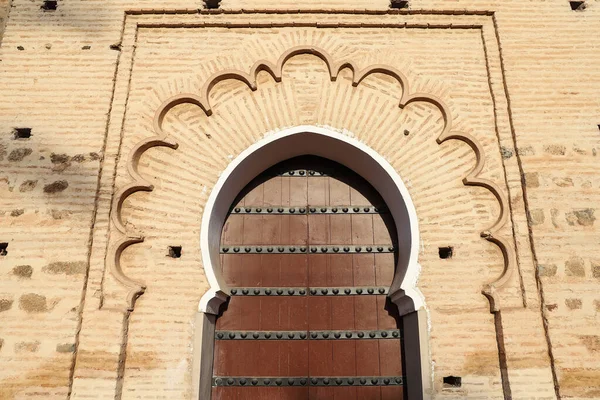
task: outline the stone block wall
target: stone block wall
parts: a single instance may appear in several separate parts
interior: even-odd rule
[[[71,398],[145,398],[150,392],[160,398],[191,398],[194,316],[200,297],[208,289],[197,244],[201,212],[215,180],[234,156],[265,135],[293,125],[314,124],[352,134],[385,156],[405,179],[419,213],[423,239],[421,288],[429,305],[435,398],[508,398],[498,357],[498,330],[481,287],[503,272],[500,249],[479,236],[501,211],[490,192],[461,184],[476,160],[469,147],[459,142],[434,143],[442,121],[434,108],[423,104],[400,112],[396,107],[400,90],[391,79],[379,75],[352,90],[347,69],[334,84],[328,79],[326,65],[311,55],[292,59],[280,84],[260,74],[256,93],[230,81],[218,84],[210,98],[216,114],[209,118],[194,106],[181,105],[166,118],[165,127],[181,145],[178,149],[151,148],[140,160],[140,172],[151,179],[155,192],[134,194],[125,201],[122,214],[127,228],[144,233],[146,242],[128,248],[121,257],[124,272],[148,286],[131,313],[127,311],[125,290],[106,267],[107,257],[119,234],[109,219],[113,195],[131,180],[126,169],[129,151],[141,140],[153,135],[152,119],[161,102],[181,92],[198,92],[210,75],[231,67],[246,71],[257,59],[275,61],[286,49],[299,45],[323,47],[334,59],[349,59],[363,67],[381,62],[405,72],[413,90],[429,93],[448,103],[456,126],[477,138],[485,151],[484,177],[496,182],[508,199],[509,220],[501,231],[516,249],[514,274],[500,293],[507,374],[513,398],[600,398],[600,233],[597,206],[600,202],[600,83],[598,47],[594,39],[600,36],[600,1],[590,0],[575,11],[569,1],[472,1],[410,0],[408,10],[390,11],[388,0],[301,1],[221,0],[221,12],[199,12],[204,2],[180,0],[163,2],[58,0],[56,10],[43,10],[43,1],[0,1],[0,27],[5,24],[0,53],[0,295],[0,399]],[[437,247],[454,244],[457,257],[441,264]],[[440,380],[447,375],[464,376],[462,389],[445,387]],[[185,249],[182,259],[166,258],[166,248],[175,241]]]

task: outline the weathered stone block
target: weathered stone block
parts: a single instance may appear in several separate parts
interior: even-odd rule
[[[524,174],[525,183],[527,187],[534,188],[538,188],[540,185],[539,178],[539,174],[536,172],[529,172]]]
[[[567,276],[573,276],[584,277],[585,275],[584,260],[580,257],[573,257],[565,262],[565,272]]]
[[[19,300],[19,304],[20,308],[28,313],[35,313],[44,312],[48,310],[47,301],[46,297],[38,294],[33,293],[29,293],[21,296]]]
[[[19,342],[15,344],[15,352],[18,353],[31,353],[39,351],[40,343],[39,341],[25,341],[23,342]]]
[[[8,161],[14,162],[18,162],[23,160],[26,157],[32,153],[32,149],[30,148],[18,148],[13,150],[12,150],[8,157]]]
[[[544,223],[545,221],[544,209],[536,209],[534,210],[529,211],[529,219],[531,224],[534,225],[539,225]]]
[[[570,187],[574,186],[573,180],[571,178],[567,178],[557,177],[552,179],[554,180],[553,181],[557,186],[562,187]]]
[[[73,275],[84,274],[86,270],[87,264],[86,262],[54,262],[44,267],[43,267],[42,271],[52,274],[58,274]]]
[[[577,210],[567,214],[567,220],[570,225],[575,225],[575,223],[581,226],[593,226],[594,222],[596,219],[594,215],[594,209],[588,208],[587,209]]]
[[[565,299],[565,304],[568,308],[572,310],[581,309],[582,307],[582,301],[581,299],[577,299],[572,298],[568,299]]]
[[[36,186],[38,181],[36,180],[25,180],[19,187],[19,191],[22,192],[28,192],[33,190]]]
[[[0,312],[6,311],[12,308],[13,300],[11,299],[0,299]]]
[[[544,147],[544,151],[549,154],[554,155],[565,155],[566,151],[566,147],[563,145],[547,145],[545,146]]]
[[[69,185],[67,181],[63,180],[60,180],[44,186],[44,192],[49,193],[56,193],[61,192],[68,188]]]
[[[594,262],[591,263],[592,271],[592,276],[595,278],[600,278],[600,263],[592,261]]]
[[[73,353],[75,350],[75,344],[71,343],[64,343],[62,344],[57,344],[56,349],[57,352],[62,353]]]
[[[557,266],[554,264],[551,264],[547,265],[538,265],[538,267],[539,275],[545,277],[551,277],[556,275],[557,271]]]
[[[33,268],[29,265],[20,265],[15,267],[14,267],[12,271],[14,275],[18,276],[22,278],[29,278],[31,277],[33,272]]]

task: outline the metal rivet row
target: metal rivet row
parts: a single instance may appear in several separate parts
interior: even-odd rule
[[[217,340],[311,340],[325,340],[348,339],[398,339],[402,337],[402,332],[398,329],[392,329],[388,330],[374,330],[352,331],[293,331],[217,331],[215,335]]]
[[[295,215],[316,214],[379,214],[386,213],[388,209],[371,206],[307,206],[290,207],[276,206],[256,206],[254,207],[236,207],[231,210],[231,214],[248,214],[271,215]]]
[[[358,376],[350,377],[346,376],[318,377],[223,377],[217,376],[213,378],[213,386],[271,386],[275,387],[280,386],[400,386],[404,384],[405,378],[401,376]]]
[[[310,246],[245,246],[222,246],[220,252],[224,254],[304,254],[308,253],[315,254],[348,254],[371,253],[391,253],[395,251],[395,247],[388,244],[386,245],[332,245]]]
[[[309,333],[305,331],[236,331],[217,331],[215,335],[216,339],[221,340],[305,340],[309,338]]]
[[[333,296],[356,295],[386,295],[390,292],[388,287],[312,287],[308,288],[304,287],[279,287],[275,288],[271,287],[237,287],[229,289],[231,296],[303,296],[307,295],[316,296]]]
[[[308,291],[307,287],[280,287],[276,288],[260,287],[241,287],[237,288],[232,288],[229,293],[233,296],[303,296],[307,295]]]
[[[385,287],[310,287],[309,290],[309,294],[313,296],[332,296],[355,295],[387,295],[389,292],[389,288]]]
[[[294,177],[307,177],[305,176],[314,177],[319,177],[328,176],[326,173],[318,171],[313,170],[299,169],[294,169],[296,170],[292,170],[280,173],[279,176]]]

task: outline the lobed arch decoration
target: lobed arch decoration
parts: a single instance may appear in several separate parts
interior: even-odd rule
[[[204,211],[201,232],[201,249],[204,268],[210,288],[201,300],[200,311],[216,315],[221,304],[227,300],[229,292],[219,275],[218,241],[228,208],[235,195],[255,176],[271,165],[300,154],[289,153],[282,157],[257,162],[257,154],[267,154],[263,150],[276,145],[279,149],[283,143],[296,144],[285,147],[301,149],[306,154],[315,154],[341,163],[354,170],[372,184],[390,206],[398,209],[393,214],[399,234],[408,247],[400,250],[406,256],[400,258],[389,296],[403,314],[420,309],[425,302],[416,285],[420,268],[417,261],[418,247],[418,231],[416,215],[407,190],[393,167],[374,151],[356,140],[328,129],[309,126],[300,126],[280,132],[254,144],[232,161],[221,176],[212,192]],[[510,241],[499,233],[508,221],[508,201],[501,189],[492,181],[479,177],[484,168],[485,160],[482,146],[472,135],[454,130],[449,109],[441,99],[426,93],[410,93],[408,80],[402,72],[388,65],[372,65],[360,70],[351,60],[335,61],[325,50],[312,46],[296,46],[284,52],[275,63],[260,59],[251,68],[249,73],[237,70],[223,70],[212,75],[202,87],[199,94],[183,93],[167,99],[156,111],[153,126],[156,136],[141,140],[131,151],[127,165],[132,182],[116,192],[113,198],[111,221],[122,237],[110,247],[107,257],[107,267],[120,283],[128,289],[127,306],[129,311],[133,310],[137,298],[144,293],[146,286],[124,274],[120,264],[121,253],[128,247],[144,240],[142,233],[128,230],[121,218],[121,209],[126,198],[137,191],[152,191],[154,187],[137,172],[137,165],[142,154],[150,148],[160,146],[177,149],[178,144],[162,129],[164,118],[174,106],[187,103],[197,105],[209,118],[213,113],[209,98],[212,88],[223,80],[238,80],[255,92],[258,88],[256,80],[258,73],[266,72],[277,82],[281,82],[283,67],[288,60],[298,55],[315,55],[327,65],[331,81],[335,81],[342,70],[349,69],[352,73],[352,84],[355,88],[368,76],[377,73],[386,75],[398,81],[402,89],[399,101],[400,109],[414,102],[427,102],[438,108],[443,118],[443,130],[436,140],[438,144],[453,139],[466,143],[473,150],[476,160],[475,166],[463,180],[463,185],[483,187],[491,192],[499,204],[499,215],[491,226],[479,234],[482,238],[496,245],[503,254],[503,269],[497,278],[483,286],[482,292],[490,301],[490,312],[500,312],[498,290],[508,282],[516,264],[515,252]],[[323,150],[334,144],[339,146],[358,158],[344,158],[342,152],[333,153]],[[311,136],[311,142],[320,144],[311,148],[301,147],[299,137]],[[386,194],[386,185],[392,185],[394,193]],[[368,165],[378,173],[369,173]],[[409,231],[400,223],[408,223]],[[249,174],[241,174],[241,170],[247,170]]]

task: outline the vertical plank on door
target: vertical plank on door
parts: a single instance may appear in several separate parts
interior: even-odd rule
[[[333,343],[333,369],[332,371],[334,376],[356,376],[356,365],[357,361],[356,348],[356,340],[335,340]],[[356,388],[352,387],[338,387],[334,389],[334,399],[344,400],[356,398]]]
[[[342,248],[352,242],[352,225],[351,216],[343,213],[343,207],[348,207],[350,203],[350,188],[346,183],[334,178],[329,178],[329,200],[330,206],[337,206],[339,214],[331,214],[325,217],[329,222],[330,245],[338,245]],[[354,286],[352,259],[351,255],[340,253],[328,254],[329,268],[329,274],[327,282],[328,287]],[[350,330],[355,328],[354,319],[354,298],[347,296],[335,297],[330,299],[331,309],[331,323],[328,329],[339,330]],[[350,355],[354,356],[355,350],[354,341],[342,345],[334,344],[334,356],[344,359],[349,359]],[[338,397],[340,390],[336,389],[334,397]],[[354,391],[345,391],[352,393]]]

